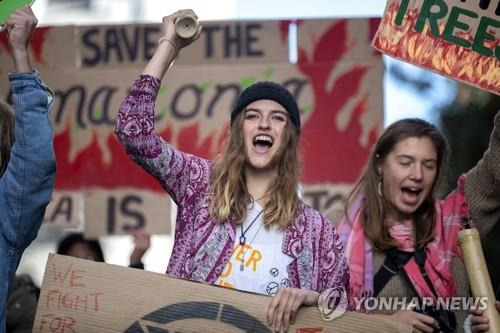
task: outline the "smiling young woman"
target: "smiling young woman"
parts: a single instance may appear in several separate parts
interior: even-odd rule
[[[459,178],[457,188],[443,200],[436,199],[436,192],[445,169],[448,151],[445,138],[435,126],[419,119],[404,119],[394,123],[387,128],[378,140],[360,179],[350,194],[344,211],[332,210],[326,214],[337,226],[346,250],[346,255],[350,269],[350,294],[352,298],[365,296],[410,298],[415,296],[421,299],[425,297],[435,301],[439,297],[469,296],[469,287],[457,240],[458,232],[473,220],[483,238],[500,218],[500,168],[500,115],[497,114],[489,148],[475,168]],[[401,310],[392,314],[391,318],[413,325],[414,331],[432,332],[439,325],[444,332],[453,331],[454,313],[438,311],[431,316],[413,311]],[[456,311],[456,330],[461,332],[468,311]]]
[[[163,35],[157,50],[123,102],[118,113],[116,132],[130,158],[156,177],[178,206],[174,244],[166,274],[274,296],[268,305],[268,324],[279,330],[288,328],[301,304],[317,304],[320,292],[328,288],[347,289],[348,271],[341,242],[332,225],[324,216],[301,201],[297,194],[300,171],[298,148],[300,133],[300,119],[298,106],[292,94],[281,85],[271,82],[258,82],[243,90],[231,112],[231,125],[230,134],[221,154],[213,162],[179,151],[166,142],[154,129],[154,104],[161,80],[178,51],[200,38],[201,28],[193,38],[183,39],[175,34],[174,21],[181,15],[197,16],[190,10],[183,10],[163,18]]]

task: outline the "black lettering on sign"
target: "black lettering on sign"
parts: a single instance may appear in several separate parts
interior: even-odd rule
[[[242,48],[241,27],[238,23],[234,27],[230,26],[226,26],[224,29],[224,58],[235,57],[240,58],[242,54]],[[230,52],[234,50],[235,53]]]
[[[110,108],[118,91],[118,86],[105,85],[89,87],[80,84],[76,84],[64,90],[55,90],[57,103],[54,113],[54,123],[59,125],[63,122],[66,113],[72,116],[71,122],[80,129],[97,126],[113,127],[116,119],[112,115],[115,111]],[[231,109],[225,110],[217,110],[218,105],[229,98],[232,109],[241,91],[240,83],[215,84],[213,88],[205,90],[193,83],[182,85],[173,92],[170,104],[171,116],[178,120],[191,120],[201,114],[209,121],[216,111],[229,113]],[[308,80],[293,77],[284,80],[282,84],[288,89],[299,103],[305,87],[309,84]],[[165,116],[157,112],[155,116],[155,121],[159,121]],[[69,102],[73,102],[74,106],[69,106]],[[201,108],[206,104],[206,109]]]
[[[171,304],[157,310],[149,314],[138,320],[127,329],[124,333],[137,333],[144,332],[141,324],[144,320],[144,326],[148,325],[148,329],[155,328],[159,330],[154,332],[168,332],[166,326],[170,323],[182,320],[197,319],[202,319],[222,322],[239,329],[244,332],[261,333],[272,333],[271,329],[254,317],[244,311],[237,308],[231,305],[212,302],[185,302]],[[219,311],[221,317],[218,319]]]
[[[126,195],[120,200],[112,196],[107,199],[107,234],[114,234],[116,231],[118,217],[126,218],[133,221],[132,223],[128,223],[122,226],[120,231],[125,231],[127,232],[134,229],[145,227],[146,223],[146,219],[139,209],[142,203],[142,198],[135,195]]]
[[[198,112],[200,108],[203,91],[200,88],[193,84],[188,84],[181,87],[174,95],[172,101],[171,107],[172,113],[176,118],[183,119],[190,119],[195,117]],[[192,100],[194,104],[190,110],[181,110],[179,104],[184,94],[187,94],[187,100]]]
[[[158,26],[147,26],[144,30],[144,59],[149,61],[152,57],[156,48],[159,34],[160,34],[160,27]]]
[[[86,89],[83,85],[74,85],[69,88],[65,91],[55,91],[56,100],[59,100],[58,108],[55,112],[55,124],[60,124],[61,123],[66,104],[71,97],[76,94],[77,98],[75,112],[75,121],[77,125],[81,128],[85,128],[84,122],[82,118],[82,112],[86,97],[87,94]],[[67,108],[71,110],[73,108]]]
[[[160,26],[138,26],[128,28],[124,26],[116,26],[100,28],[93,28],[89,29],[83,33],[81,39],[84,51],[82,61],[83,67],[91,67],[100,64],[107,64],[113,61],[118,63],[142,61],[147,61],[152,58],[160,32]],[[104,38],[103,44],[99,41]]]
[[[145,219],[143,215],[137,210],[133,210],[131,206],[134,204],[141,206],[142,202],[142,198],[138,196],[132,195],[127,195],[122,199],[121,206],[121,212],[124,217],[132,218],[135,220],[135,224],[127,224],[123,226],[123,231],[128,231],[139,228],[143,228],[145,225]]]
[[[206,114],[207,118],[211,118],[214,112],[217,102],[221,100],[228,92],[232,92],[232,98],[231,109],[233,108],[240,93],[240,86],[236,84],[229,84],[223,85],[219,84],[215,86],[215,93],[207,107]]]
[[[92,57],[84,57],[82,60],[84,66],[95,66],[100,60],[102,56],[101,55],[101,50],[99,46],[93,39],[99,32],[99,28],[94,28],[86,31],[82,36],[82,44],[89,49],[91,49],[94,53]]]
[[[108,234],[112,234],[115,233],[116,221],[116,200],[114,197],[110,197],[109,199],[108,197],[107,212],[107,230]]]
[[[114,96],[118,89],[116,86],[97,86],[94,91],[88,92],[85,86],[77,84],[78,85],[71,86],[66,90],[56,90],[55,93],[57,102],[57,107],[54,120],[55,124],[60,124],[63,120],[64,112],[70,112],[75,118],[71,120],[81,129],[85,129],[89,125],[95,126],[99,125],[114,126],[115,118],[110,116],[110,112],[113,112],[110,107]],[[74,99],[76,107],[68,107],[67,104],[72,99]]]
[[[61,196],[58,200],[52,213],[44,222],[53,223],[59,218],[64,218],[65,222],[69,224],[71,223],[73,214],[73,202],[71,196]]]
[[[254,34],[253,36],[253,32],[262,28],[261,24],[255,23],[253,24],[248,24],[246,27],[246,44],[247,56],[252,57],[262,57],[265,53],[261,50],[253,49],[253,48],[258,41],[258,39]]]
[[[88,112],[90,123],[95,125],[100,124],[105,124],[113,126],[115,122],[115,119],[110,118],[109,114],[111,99],[114,94],[118,88],[109,86],[104,86],[98,88],[95,93],[91,96],[88,107]],[[101,95],[103,96],[102,103],[100,104],[96,103]]]
[[[215,42],[213,37],[213,33],[217,32],[221,28],[218,26],[206,26],[208,27],[203,27],[203,33],[205,40],[205,56],[206,58],[210,58],[213,56],[214,52],[214,46]]]
[[[205,41],[204,48],[204,56],[209,59],[214,57],[216,49],[220,49],[224,58],[258,57],[264,57],[265,55],[264,50],[258,49],[257,45],[260,40],[257,35],[262,26],[260,23],[239,23],[241,24],[219,25],[209,25],[203,28],[203,37]]]

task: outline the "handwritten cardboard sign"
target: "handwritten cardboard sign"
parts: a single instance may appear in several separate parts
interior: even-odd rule
[[[152,234],[170,234],[171,226],[170,199],[166,193],[157,193],[150,191],[141,191],[137,189],[130,188],[111,191],[102,189],[86,191],[85,198],[85,226],[84,230],[86,238],[93,239],[105,235],[111,235],[126,234],[137,228],[143,228]]]
[[[181,56],[176,59],[176,65],[185,64],[199,64],[203,65],[214,64],[278,62],[288,62],[288,35],[282,33],[282,21],[212,21],[199,23],[204,27],[200,40],[186,48],[181,50]],[[81,68],[107,67],[127,67],[134,66],[143,67],[152,57],[162,33],[161,24],[140,24],[138,25],[112,25],[86,26],[78,27],[77,41],[81,56]]]
[[[230,110],[242,89],[258,81],[269,80],[281,83],[294,95],[300,108],[302,128],[299,148],[302,154],[303,166],[301,181],[306,202],[321,210],[337,205],[342,201],[346,188],[357,180],[383,124],[382,86],[383,64],[380,55],[369,45],[378,24],[377,19],[337,19],[333,20],[306,20],[297,22],[299,60],[295,63],[288,62],[288,43],[284,42],[288,35],[289,21],[228,21],[206,22],[204,35],[196,43],[185,49],[162,81],[156,101],[155,130],[170,144],[181,151],[211,160],[219,153],[228,133]],[[40,69],[44,81],[56,93],[56,102],[51,112],[58,169],[56,175],[55,192],[82,192],[86,203],[86,190],[101,191],[100,199],[90,199],[82,218],[85,224],[95,224],[101,229],[85,228],[95,234],[107,235],[109,229],[121,233],[126,225],[136,225],[144,219],[168,229],[163,212],[145,208],[150,197],[145,192],[166,196],[158,181],[129,159],[114,133],[115,121],[120,104],[155,47],[160,33],[160,25],[125,25],[70,27],[45,27],[37,30],[36,42],[32,42],[33,65]],[[7,65],[12,63],[5,52],[7,43],[0,37],[0,93],[8,92]],[[70,201],[59,201],[60,209],[48,210],[46,221],[67,218]],[[162,208],[167,199],[150,199]],[[123,191],[140,198],[123,197]],[[337,163],[346,160],[350,163]]]
[[[46,332],[72,333],[97,332],[253,332],[271,333],[272,329],[266,325],[266,311],[270,297],[174,278],[161,274],[58,255],[50,254],[48,258],[36,315],[33,332],[41,333]],[[357,313],[346,313],[332,321],[324,321],[321,316],[317,307],[304,307],[298,313],[295,323],[291,325],[290,332],[338,332],[342,333],[365,332],[411,332],[411,327],[400,323]]]
[[[81,222],[79,218],[81,215],[83,207],[83,193],[79,191],[55,191],[50,202],[47,206],[43,222],[45,227],[59,227],[78,228]]]
[[[499,4],[495,1],[435,0],[388,0],[384,16],[373,42],[373,46],[382,52],[396,58],[436,72],[445,76],[465,82],[496,94],[500,94],[500,35]]]

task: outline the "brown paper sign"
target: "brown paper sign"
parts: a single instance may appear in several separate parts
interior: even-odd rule
[[[157,193],[149,191],[142,191],[130,188],[126,189],[110,191],[102,190],[94,190],[86,191],[85,196],[85,237],[91,239],[106,235],[126,234],[137,228],[143,228],[152,234],[169,234],[171,229],[170,203],[170,199],[168,195],[164,193]]]
[[[274,331],[266,324],[266,312],[270,297],[173,278],[166,275],[58,255],[50,254],[47,263],[35,320],[33,332],[80,332],[201,332],[253,332],[270,333]],[[365,332],[411,332],[411,327],[397,322],[352,312],[348,312],[331,321],[324,321],[317,307],[303,307],[299,311],[295,321],[288,332],[303,333],[337,332],[342,333]]]

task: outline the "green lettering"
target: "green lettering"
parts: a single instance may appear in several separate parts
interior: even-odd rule
[[[477,18],[478,14],[469,10],[462,8],[456,7],[452,7],[443,35],[443,39],[463,47],[468,48],[470,47],[472,43],[466,39],[455,36],[453,34],[455,28],[460,30],[467,31],[469,30],[469,25],[465,23],[458,20],[460,15],[463,14],[469,17],[473,18]]]
[[[477,30],[472,47],[472,50],[481,54],[485,56],[489,57],[493,55],[493,50],[484,46],[484,41],[487,40],[494,41],[496,37],[487,31],[490,26],[496,28],[500,27],[500,22],[491,18],[487,17],[482,17],[478,26]],[[500,60],[500,51],[496,45],[495,50],[495,54],[496,58]]]
[[[444,0],[424,0],[419,16],[415,25],[415,30],[420,33],[424,30],[425,22],[428,20],[431,31],[433,35],[437,37],[440,35],[439,32],[438,20],[444,18],[448,11],[448,6]],[[431,11],[433,6],[439,6],[439,11],[435,13]]]
[[[395,24],[399,26],[403,23],[403,19],[408,7],[409,1],[410,0],[402,0],[398,13],[395,20]]]

